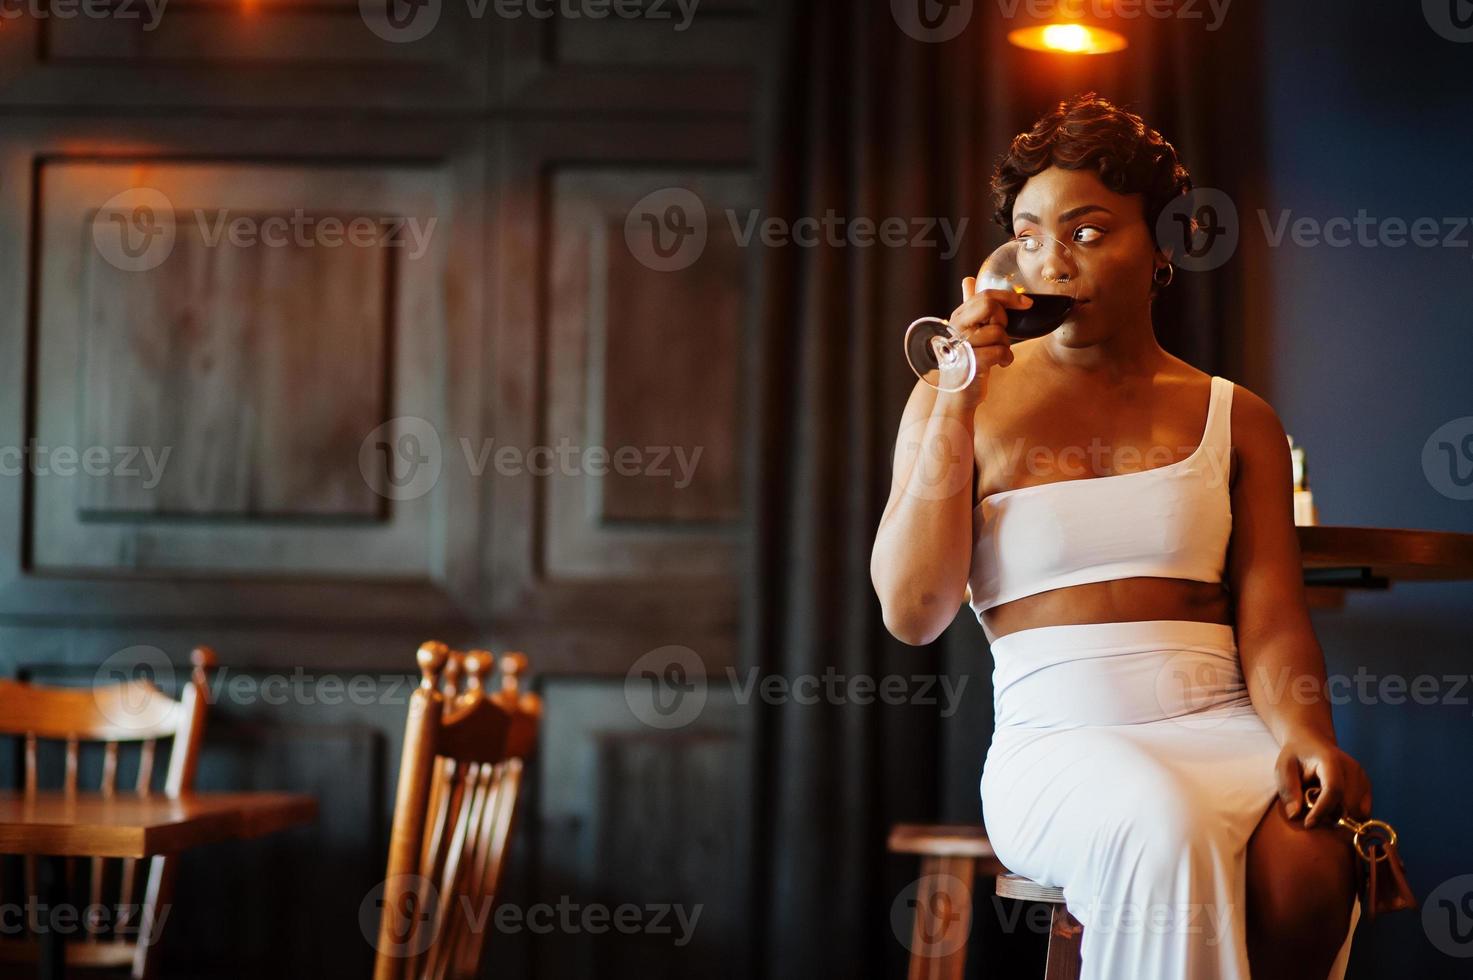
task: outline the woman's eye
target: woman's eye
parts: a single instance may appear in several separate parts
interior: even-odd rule
[[[1075,240],[1086,243],[1096,241],[1103,234],[1103,230],[1095,226],[1082,226],[1075,231]],[[1086,235],[1091,232],[1095,233],[1092,237]]]

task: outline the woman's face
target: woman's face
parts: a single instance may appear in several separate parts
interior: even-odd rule
[[[1072,253],[1079,275],[1075,308],[1054,336],[1071,347],[1096,342],[1135,322],[1149,321],[1150,292],[1158,251],[1143,215],[1143,197],[1139,194],[1120,195],[1107,188],[1093,171],[1064,169],[1054,165],[1028,179],[1014,202],[1012,228],[1015,237],[1046,234],[1064,243]]]

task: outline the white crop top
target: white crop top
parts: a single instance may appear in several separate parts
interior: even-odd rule
[[[978,523],[968,585],[968,601],[980,621],[985,609],[1033,594],[1074,585],[1139,576],[1222,582],[1232,522],[1228,469],[1231,443],[1230,422],[1233,382],[1212,375],[1205,431],[1197,448],[1189,457],[1164,466],[1094,478],[1071,479],[988,494],[975,508],[973,518]]]

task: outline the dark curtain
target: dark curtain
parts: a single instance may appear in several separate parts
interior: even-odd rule
[[[948,259],[940,232],[931,231],[934,244],[785,246],[766,250],[755,372],[755,540],[748,576],[747,661],[785,678],[935,675],[946,667],[946,642],[922,650],[905,646],[887,635],[868,575],[869,553],[888,490],[891,453],[902,407],[914,382],[899,346],[905,326],[919,314],[947,315],[960,301],[960,282],[1004,236],[989,220],[988,175],[1010,138],[1061,97],[1090,88],[1139,112],[1176,144],[1200,182],[1241,193],[1251,174],[1221,170],[1212,141],[1224,128],[1234,161],[1252,160],[1251,121],[1228,122],[1248,111],[1242,76],[1214,70],[1212,63],[1233,64],[1252,28],[1238,22],[1215,34],[1176,23],[1132,22],[1130,51],[1100,58],[1061,58],[1008,47],[999,5],[978,2],[963,33],[946,43],[922,42],[902,29],[887,0],[796,0],[778,5],[764,164],[769,190],[766,214],[787,221],[827,216],[967,221],[958,253]],[[884,842],[891,823],[942,816],[946,740],[974,739],[979,761],[990,732],[950,729],[933,704],[896,706],[830,699],[818,704],[783,703],[763,708],[759,783],[755,959],[761,977],[902,976],[906,953],[889,926],[892,901],[917,871],[914,859],[888,858]],[[1219,373],[1224,326],[1240,307],[1232,269],[1207,275],[1182,274],[1156,307],[1162,345],[1204,369]],[[964,635],[984,681],[990,669],[980,629],[959,622],[947,636]],[[980,822],[975,769],[953,779],[970,781],[972,799],[952,819]],[[990,700],[990,688],[979,684],[968,696]],[[1234,77],[1233,93],[1212,87]]]

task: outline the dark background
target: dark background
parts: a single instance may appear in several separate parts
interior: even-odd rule
[[[548,712],[506,893],[507,902],[701,906],[692,943],[657,934],[519,933],[495,939],[498,974],[542,977],[901,976],[906,956],[889,917],[917,865],[883,852],[893,820],[980,821],[977,785],[991,725],[990,656],[969,610],[931,649],[906,648],[885,635],[866,569],[909,375],[898,338],[915,315],[946,312],[1000,231],[988,226],[987,174],[1009,138],[1060,98],[1089,88],[1136,110],[1176,145],[1199,183],[1234,201],[1241,243],[1216,269],[1180,272],[1156,311],[1165,347],[1264,396],[1305,449],[1321,523],[1473,530],[1473,503],[1439,491],[1422,449],[1437,428],[1470,415],[1470,230],[1456,247],[1267,244],[1259,217],[1473,218],[1467,117],[1473,49],[1433,30],[1438,4],[1232,2],[1218,30],[1184,17],[1126,22],[1129,50],[1084,60],[1032,54],[1007,46],[1002,4],[953,5],[966,28],[941,44],[903,32],[905,4],[702,0],[687,31],[666,20],[478,16],[446,0],[434,28],[414,42],[378,38],[353,2],[222,4],[175,0],[152,32],[118,18],[14,18],[0,26],[0,444],[172,448],[164,483],[144,494],[130,477],[0,476],[0,671],[86,683],[153,647],[179,665],[198,642],[216,647],[226,671],[209,719],[201,786],[308,790],[322,803],[318,826],[186,858],[167,949],[172,976],[364,976],[372,959],[358,907],[382,874],[409,672],[422,639],[528,652]],[[1470,693],[1442,680],[1438,705],[1358,699],[1335,707],[1340,739],[1374,779],[1377,815],[1395,823],[1417,894],[1466,901],[1473,875]],[[181,213],[407,215],[436,220],[430,251],[208,246],[182,217],[170,256],[153,270],[119,270],[92,238],[96,210],[129,187],[155,188]],[[1470,586],[1428,584],[1355,595],[1314,617],[1331,675],[1468,676]],[[1466,976],[1473,917],[1448,903],[1360,929],[1350,976]],[[462,445],[558,446],[700,446],[695,479],[472,473]],[[956,257],[929,246],[739,245],[726,211],[790,220],[826,215],[970,220]],[[726,668],[780,677],[966,677],[962,708],[746,701]],[[439,479],[412,500],[383,497],[359,471],[359,449],[380,422],[423,418],[440,440]],[[711,676],[699,717],[668,731],[647,723],[640,667],[665,662],[686,647]],[[708,243],[685,268],[660,272],[625,227],[667,214],[673,190],[693,193],[705,210]],[[974,976],[1036,975],[1043,936],[1005,931],[985,881],[972,946]],[[369,685],[359,704],[327,685],[336,678]],[[299,676],[283,698],[250,685]]]

